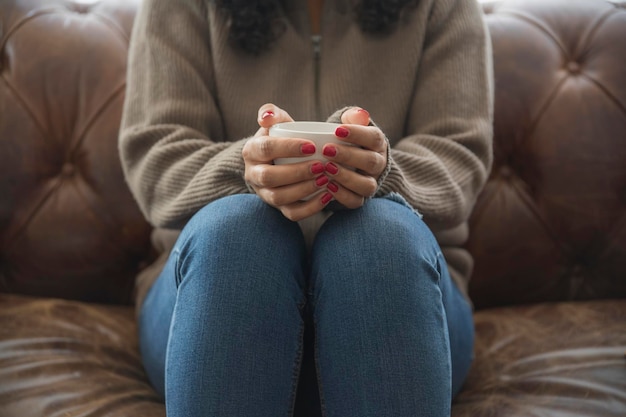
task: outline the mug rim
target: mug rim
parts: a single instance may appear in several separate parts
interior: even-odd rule
[[[278,123],[269,128],[270,133],[276,130],[283,132],[289,132],[295,134],[303,134],[312,135],[310,134],[323,135],[334,134],[335,130],[341,124],[329,122],[309,121],[294,121],[292,122],[286,122]],[[310,130],[312,129],[305,126],[327,127],[328,130]]]

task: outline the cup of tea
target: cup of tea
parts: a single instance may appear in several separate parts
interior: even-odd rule
[[[325,160],[326,158],[322,153],[323,146],[328,143],[343,144],[348,144],[336,138],[335,131],[340,124],[335,123],[308,121],[297,121],[293,122],[287,122],[275,124],[269,130],[269,136],[287,138],[298,138],[310,140],[316,145],[316,153],[300,157],[286,158],[278,158],[273,162],[278,165],[305,161],[310,160]]]

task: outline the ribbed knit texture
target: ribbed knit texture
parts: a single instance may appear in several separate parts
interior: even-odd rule
[[[466,221],[490,169],[492,157],[492,100],[493,92],[490,41],[476,0],[421,0],[418,6],[409,10],[395,32],[383,38],[362,34],[354,20],[347,0],[325,1],[322,29],[321,57],[316,71],[306,10],[306,0],[285,1],[286,31],[267,52],[255,57],[238,51],[227,43],[228,26],[212,1],[202,0],[144,0],[135,23],[130,51],[127,92],[120,139],[121,160],[129,186],[146,218],[157,227],[181,228],[194,213],[209,202],[230,194],[251,192],[244,182],[244,164],[240,153],[245,142],[258,128],[256,121],[258,106],[271,101],[288,111],[297,120],[337,120],[343,107],[354,104],[367,109],[392,146],[387,174],[381,182],[377,195],[397,192],[422,214],[440,242],[454,278],[465,292],[472,258],[460,247],[468,237]]]

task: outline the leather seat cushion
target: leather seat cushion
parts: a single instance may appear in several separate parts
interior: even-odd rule
[[[475,314],[477,334],[475,362],[465,386],[455,401],[452,417],[485,417],[489,416],[526,417],[557,416],[561,417],[586,416],[608,416],[623,417],[626,404],[626,300],[609,300],[608,301],[568,302],[482,310]]]
[[[558,303],[502,308],[478,311],[475,315],[477,333],[475,362],[465,386],[454,402],[452,417],[523,416],[621,416],[626,406],[626,358],[626,300]],[[157,417],[165,415],[163,404],[146,379],[139,357],[133,308],[99,305],[56,299],[42,299],[0,294],[0,408],[6,415],[23,417],[72,415],[143,416]]]
[[[55,299],[42,299],[0,294],[0,399],[1,416],[39,417],[44,416],[119,416],[154,417],[165,416],[165,411],[160,399],[148,383],[141,364],[138,351],[134,311],[131,307],[107,306]]]

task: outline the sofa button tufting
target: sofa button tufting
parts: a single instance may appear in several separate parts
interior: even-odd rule
[[[72,12],[79,14],[85,14],[89,13],[91,4],[84,4],[87,3],[93,3],[93,1],[87,1],[89,2],[81,3],[74,3],[67,6],[68,9]]]
[[[572,74],[576,74],[580,73],[581,68],[579,63],[572,61],[568,63],[566,67],[568,71]]]
[[[62,175],[68,177],[74,175],[76,169],[74,164],[68,162],[63,165],[61,172]]]
[[[512,177],[513,175],[513,173],[512,169],[508,166],[502,166],[499,171],[501,177],[505,179],[508,179]]]

